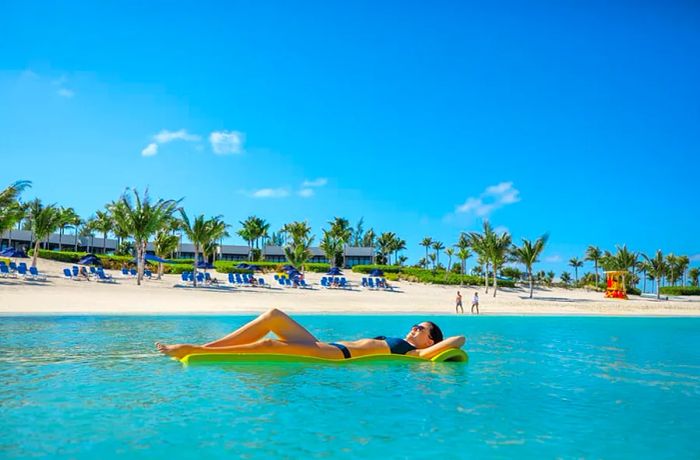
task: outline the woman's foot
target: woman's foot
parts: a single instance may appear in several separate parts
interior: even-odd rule
[[[168,345],[158,342],[155,344],[157,350],[162,353],[175,358],[179,359],[191,353],[194,348],[194,346],[187,344],[178,344]]]

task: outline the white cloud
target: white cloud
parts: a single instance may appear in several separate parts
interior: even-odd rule
[[[506,205],[515,203],[520,201],[518,190],[514,188],[512,182],[503,182],[498,184],[487,187],[478,197],[469,197],[463,204],[456,207],[455,213],[466,213],[473,214],[479,217],[483,217],[487,216],[492,212]]]
[[[181,129],[177,131],[170,131],[164,129],[157,134],[153,137],[154,141],[160,144],[167,143],[176,140],[182,140],[191,142],[200,140],[200,136],[189,134],[185,129]]]
[[[302,189],[298,192],[299,196],[303,197],[304,198],[308,198],[314,195],[314,190],[310,188],[306,188]]]
[[[151,143],[141,151],[142,156],[153,156],[157,154],[158,150],[158,144],[154,143]]]
[[[302,187],[306,188],[311,187],[320,187],[325,186],[328,182],[326,178],[316,178],[318,179],[310,180],[306,180],[302,183]]]
[[[251,193],[251,197],[256,198],[282,198],[286,197],[290,194],[286,189],[282,188],[264,188],[255,191]]]
[[[217,154],[239,154],[243,152],[243,148],[244,134],[237,131],[215,131],[210,134],[209,139],[212,146],[212,150]]]
[[[58,95],[67,98],[72,98],[75,94],[75,92],[69,89],[64,88],[60,88],[57,92]]]
[[[553,255],[544,258],[544,261],[550,263],[556,263],[561,262],[562,259],[560,255]]]

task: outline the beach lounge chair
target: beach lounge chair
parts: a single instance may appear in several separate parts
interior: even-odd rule
[[[125,277],[130,277],[128,269],[124,268],[122,268],[121,271],[122,276]]]
[[[116,280],[110,275],[105,274],[103,270],[101,269],[97,269],[96,272],[96,281],[98,282],[111,283],[116,283]]]
[[[152,278],[152,274],[151,270],[146,270],[148,269],[144,270],[144,277],[150,279]]]
[[[228,273],[227,280],[228,284],[231,285],[235,285],[235,278],[233,273]]]
[[[16,272],[17,268],[17,264],[14,261],[10,261],[9,264],[9,269],[11,273],[12,273]]]
[[[344,277],[341,277],[339,283],[339,287],[343,289],[349,289],[350,287],[347,281]]]
[[[264,278],[258,278],[258,286],[268,288],[271,286],[267,284],[266,285]]]
[[[81,277],[80,279],[77,275],[73,275],[73,272],[68,268],[64,268],[63,272],[64,276],[66,279],[70,279],[76,281],[81,281]]]
[[[34,280],[46,281],[47,277],[45,275],[41,274],[35,266],[33,266],[29,268],[30,277]]]
[[[5,277],[14,277],[14,274],[10,272],[9,268],[6,264],[2,263],[4,264],[0,264],[0,276]]]
[[[368,281],[368,288],[371,290],[375,290],[375,286],[373,278],[369,277],[367,281]]]
[[[96,268],[94,266],[90,266],[89,270],[91,275],[95,275],[96,277],[96,272],[97,272]]]
[[[132,277],[136,277],[137,275],[137,270],[133,268],[129,270],[129,275]]]
[[[196,276],[197,282],[201,284],[202,283],[204,282],[205,278],[203,273],[202,272],[198,272]]]
[[[28,274],[26,265],[19,265],[17,268],[17,274],[21,277],[26,279],[26,278]]]
[[[73,267],[72,265],[72,275],[73,277],[77,278],[79,274],[79,267],[74,265]]]

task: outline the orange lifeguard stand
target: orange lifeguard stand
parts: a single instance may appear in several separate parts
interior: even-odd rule
[[[626,294],[625,279],[626,271],[606,271],[607,283],[605,295],[606,298],[624,299],[628,299]]]

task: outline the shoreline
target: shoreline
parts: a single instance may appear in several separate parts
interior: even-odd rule
[[[492,287],[486,295],[483,286],[449,286],[414,283],[405,281],[391,282],[397,291],[370,290],[361,287],[362,275],[345,270],[345,275],[353,289],[328,289],[320,287],[321,274],[307,273],[306,280],[314,287],[310,289],[283,288],[277,285],[269,287],[234,287],[228,286],[195,288],[179,286],[180,276],[165,274],[162,280],[145,280],[139,287],[135,280],[107,270],[118,282],[112,284],[63,279],[62,270],[71,264],[39,259],[38,266],[40,272],[48,276],[47,281],[27,281],[16,278],[0,278],[0,317],[39,316],[232,316],[255,315],[274,307],[292,314],[307,315],[413,315],[471,316],[470,307],[474,291],[480,295],[480,316],[498,316],[655,317],[700,317],[700,298],[681,296],[658,300],[650,296],[634,296],[629,300],[605,299],[600,292],[572,289],[537,287],[533,299],[529,299],[529,288],[499,288],[496,298],[492,296]],[[455,295],[458,290],[462,292],[465,313],[455,314]],[[258,274],[269,284],[274,282],[273,273]],[[225,274],[211,272],[214,278],[225,279]]]

